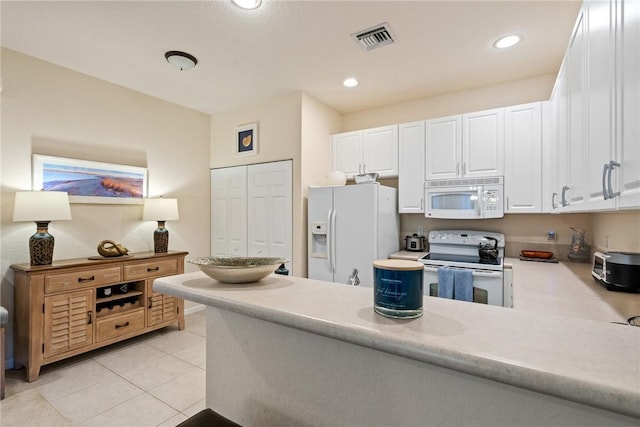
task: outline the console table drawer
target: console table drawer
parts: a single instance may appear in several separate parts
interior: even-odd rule
[[[131,333],[145,328],[145,313],[144,309],[136,310],[136,311],[107,319],[97,321],[97,328],[96,341],[102,341]]]
[[[116,283],[122,281],[121,269],[119,266],[111,267],[72,272],[71,273],[53,274],[46,275],[44,278],[45,293],[52,293],[77,289],[92,286],[97,286],[105,284]]]
[[[124,280],[132,280],[163,276],[174,274],[178,273],[178,264],[177,259],[170,259],[166,260],[163,260],[148,262],[137,264],[124,265]]]

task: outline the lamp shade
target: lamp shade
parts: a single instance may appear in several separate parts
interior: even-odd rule
[[[172,220],[178,220],[179,218],[177,199],[172,199],[159,198],[155,199],[144,199],[143,220],[167,221]]]
[[[71,215],[69,201],[67,192],[53,191],[27,191],[23,192],[16,192],[15,197],[14,214],[13,221],[35,221],[37,222],[59,220],[71,220]]]

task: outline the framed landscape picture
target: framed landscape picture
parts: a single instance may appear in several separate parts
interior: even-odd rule
[[[236,156],[244,156],[257,154],[258,144],[258,122],[238,127],[236,129],[236,139],[235,143],[236,147]]]
[[[67,191],[70,203],[134,204],[142,204],[147,195],[147,168],[73,159],[39,155],[33,155],[33,177],[32,186],[33,190],[56,191]]]

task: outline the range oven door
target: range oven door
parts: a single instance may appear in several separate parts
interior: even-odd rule
[[[505,306],[504,302],[503,281],[503,272],[478,269],[472,269],[474,293],[474,302],[498,306]],[[436,296],[438,284],[438,266],[424,266],[423,283],[424,294],[430,296]]]
[[[425,188],[425,217],[430,218],[459,219],[471,219],[482,218],[482,186],[457,186],[453,187]]]

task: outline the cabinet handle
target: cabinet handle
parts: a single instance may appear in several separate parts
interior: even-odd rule
[[[151,309],[152,307],[152,297],[148,297],[148,309]]]
[[[157,266],[153,268],[147,268],[147,272],[159,271],[159,266]]]
[[[457,163],[456,166],[456,176],[459,176],[460,167],[460,163]]]
[[[88,311],[87,313],[88,319],[87,324],[92,324],[92,311]]]
[[[562,187],[561,200],[561,206],[564,207],[569,205],[569,204],[566,200],[566,191],[570,189],[570,187],[565,185],[565,186]]]
[[[609,162],[608,181],[608,198],[612,198],[616,197],[620,195],[620,192],[613,192],[612,187],[612,179],[611,177],[614,167],[620,167],[620,163],[612,160]]]
[[[421,198],[420,203],[420,211],[423,211],[424,210],[423,203],[424,205],[424,200],[425,199]]]
[[[81,283],[95,280],[95,276],[91,275],[93,276],[87,277],[89,278],[85,278],[79,277],[78,279],[78,283]]]
[[[366,173],[366,164],[363,164],[363,173]]]
[[[363,165],[359,164],[358,169],[358,174],[361,174],[362,172],[362,166]]]
[[[604,201],[610,198],[609,193],[607,190],[606,183],[605,183],[607,172],[609,168],[609,164],[605,162],[602,174],[602,189]]]
[[[558,194],[559,193],[553,192],[552,195],[552,199],[551,203],[552,209],[557,209],[557,206],[555,202],[555,199]]]
[[[123,328],[129,326],[130,322],[128,320],[126,323],[122,324],[117,324],[115,325],[115,329],[118,329]]]

